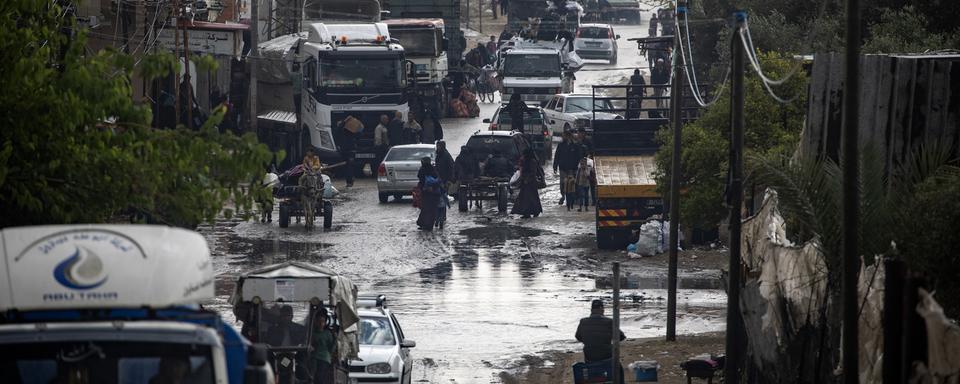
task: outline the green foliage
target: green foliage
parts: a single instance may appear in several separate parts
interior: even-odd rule
[[[882,10],[880,21],[870,27],[870,37],[865,43],[863,49],[864,53],[915,53],[948,48],[960,48],[960,32],[942,34],[929,32],[927,17],[919,13],[911,5],[898,10],[887,8]]]
[[[250,134],[241,137],[218,133],[213,127],[223,115],[222,109],[200,130],[156,130],[146,125],[151,121],[150,108],[133,103],[131,80],[133,58],[113,50],[87,54],[84,33],[69,38],[60,28],[75,28],[73,19],[63,18],[60,9],[50,2],[13,0],[0,2],[0,51],[17,54],[0,55],[0,110],[3,127],[0,134],[0,227],[31,224],[101,222],[133,217],[174,225],[190,227],[221,214],[225,202],[232,201],[241,212],[249,211],[252,197],[241,189],[241,184],[259,177],[272,154]],[[148,77],[166,74],[178,67],[171,54],[145,57],[139,70]]]
[[[703,228],[715,227],[727,214],[729,209],[724,208],[724,194],[728,167],[730,123],[730,100],[728,87],[725,94],[714,104],[707,108],[699,119],[683,126],[681,160],[682,186],[686,190],[681,198],[681,220],[688,225]],[[792,103],[783,105],[770,98],[764,89],[759,78],[749,73],[744,84],[745,94],[745,130],[744,143],[746,152],[763,154],[792,152],[799,139],[804,115],[806,79],[801,75],[795,76],[785,84],[775,88],[779,95],[789,97],[798,96]],[[668,126],[657,134],[663,144],[655,157],[658,170],[655,174],[658,189],[663,196],[669,196],[672,144],[672,131]],[[776,54],[767,54],[760,57],[766,73],[778,78],[789,71],[796,63]]]

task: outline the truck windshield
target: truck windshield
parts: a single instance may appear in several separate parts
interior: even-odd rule
[[[390,28],[389,32],[392,38],[396,38],[404,48],[404,51],[407,56],[422,56],[435,57],[440,55],[440,46],[438,36],[438,30],[432,29],[396,29]]]
[[[320,86],[325,87],[341,88],[392,89],[397,89],[401,87],[402,71],[401,61],[397,58],[349,57],[327,57],[320,60]]]
[[[518,77],[560,77],[560,66],[559,57],[555,54],[514,54],[506,56],[503,66],[505,76]]]
[[[171,343],[137,342],[72,342],[45,342],[3,345],[4,350],[18,352],[4,355],[0,363],[6,383],[56,383],[77,382],[102,383],[213,383],[214,369],[209,346]]]

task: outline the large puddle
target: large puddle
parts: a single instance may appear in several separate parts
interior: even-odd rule
[[[364,293],[379,293],[387,295],[389,305],[396,314],[407,337],[416,341],[414,382],[481,383],[499,382],[498,375],[501,371],[514,369],[524,356],[554,349],[578,349],[574,334],[579,319],[589,313],[589,301],[599,297],[610,303],[612,293],[592,278],[552,265],[543,265],[530,255],[505,254],[500,246],[473,250],[458,247],[458,253],[451,260],[421,271],[389,280],[382,280],[361,276],[351,276]],[[210,306],[220,312],[229,322],[235,323],[227,300],[233,288],[234,273],[226,272],[244,265],[248,268],[283,259],[298,259],[323,265],[336,262],[316,252],[324,246],[267,241],[235,240],[214,249],[221,273],[217,286],[218,298]],[[628,338],[659,337],[665,333],[666,292],[661,285],[662,279],[648,275],[638,278],[630,277],[622,294],[622,329]],[[679,289],[677,331],[682,334],[721,331],[724,326],[725,296],[723,290],[709,289]]]

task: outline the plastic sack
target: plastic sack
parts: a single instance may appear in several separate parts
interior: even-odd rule
[[[331,178],[325,174],[321,174],[322,182],[324,183],[324,187],[323,198],[328,199],[326,198],[331,198],[338,195],[339,191],[334,187]]]
[[[628,248],[630,251],[643,256],[653,256],[663,253],[667,245],[667,233],[669,226],[669,221],[659,221],[655,220],[644,223],[640,228],[638,241],[633,245],[632,249]]]
[[[521,172],[522,171],[518,170],[514,172],[514,173],[511,177],[509,182],[510,183],[508,184],[515,185],[519,182],[521,174]]]

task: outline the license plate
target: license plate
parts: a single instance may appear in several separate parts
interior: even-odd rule
[[[601,42],[588,42],[590,41],[586,42],[586,45],[594,46],[598,46],[602,44]]]
[[[376,157],[376,154],[372,153],[358,153],[354,156],[357,158],[364,159],[372,159]]]

